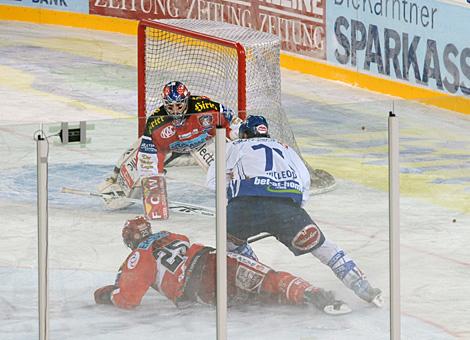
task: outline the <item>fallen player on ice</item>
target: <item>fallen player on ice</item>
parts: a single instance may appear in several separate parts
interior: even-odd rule
[[[143,217],[137,217],[126,222],[122,231],[123,241],[132,251],[121,266],[114,284],[97,289],[94,293],[95,303],[100,304],[107,304],[126,309],[132,309],[140,305],[141,301],[147,290],[151,287],[173,302],[178,307],[186,307],[193,303],[216,304],[216,253],[214,248],[195,243],[191,244],[187,236],[164,231],[153,233],[149,222]],[[349,313],[351,309],[342,301],[336,300],[333,293],[314,286],[305,280],[283,271],[276,271],[257,261],[239,254],[228,252],[227,257],[227,275],[228,299],[229,305],[253,303],[296,305],[311,305],[328,314],[337,315]]]

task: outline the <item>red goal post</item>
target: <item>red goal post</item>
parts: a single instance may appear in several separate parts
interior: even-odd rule
[[[241,43],[221,38],[190,30],[163,22],[147,20],[140,20],[138,28],[138,117],[139,121],[138,128],[138,135],[141,136],[145,127],[146,118],[153,112],[148,112],[147,103],[148,96],[147,87],[147,75],[148,55],[147,42],[149,38],[148,30],[152,30],[155,34],[154,39],[158,39],[162,33],[156,34],[154,32],[167,32],[167,39],[172,36],[177,37],[187,37],[189,46],[191,44],[191,40],[200,41],[205,43],[218,45],[236,50],[237,59],[237,74],[238,78],[237,101],[237,114],[243,121],[246,117],[246,59],[245,48]],[[174,78],[167,78],[165,82],[175,80],[185,82],[184,79]],[[205,93],[200,93],[200,95],[208,95]]]
[[[295,138],[281,103],[280,40],[278,36],[223,22],[191,19],[167,19],[158,21],[150,20],[142,20],[138,27],[138,133],[140,137],[144,130],[147,116],[153,113],[162,103],[161,93],[164,85],[170,81],[180,81],[187,86],[192,95],[206,96],[217,102],[221,103],[232,110],[242,119],[249,115],[262,115],[267,118],[271,136],[299,151]],[[335,179],[325,171],[309,168],[313,187],[326,192],[335,186]]]

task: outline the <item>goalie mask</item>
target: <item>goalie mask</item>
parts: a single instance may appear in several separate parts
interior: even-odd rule
[[[239,126],[239,138],[242,139],[260,137],[270,137],[268,133],[268,124],[266,120],[263,116],[250,116]]]
[[[133,250],[137,248],[140,243],[147,237],[151,235],[152,233],[151,225],[146,218],[142,216],[138,216],[133,219],[127,220],[122,230],[122,236],[124,244]]]
[[[186,86],[182,83],[178,81],[173,81],[168,83],[164,86],[162,94],[162,98],[165,110],[167,114],[173,117],[173,122],[175,126],[180,126],[184,123],[185,119],[185,115],[187,111],[190,93]]]

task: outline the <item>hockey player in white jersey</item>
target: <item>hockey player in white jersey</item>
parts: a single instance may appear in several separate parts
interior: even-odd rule
[[[302,254],[311,253],[323,263],[331,268],[335,275],[360,298],[377,306],[381,306],[383,302],[382,294],[380,289],[372,287],[353,259],[342,249],[326,237],[317,225],[302,207],[309,198],[310,176],[304,163],[293,149],[269,137],[267,120],[261,116],[250,116],[241,125],[239,131],[240,139],[227,144],[226,159],[226,166],[228,181],[227,231],[230,236],[228,242],[229,251],[237,250],[249,256],[252,251],[246,241],[250,237],[266,231],[274,236],[297,256]],[[207,183],[210,188],[215,189],[215,167],[212,163],[207,175]]]

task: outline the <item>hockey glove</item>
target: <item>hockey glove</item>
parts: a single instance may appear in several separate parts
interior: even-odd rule
[[[113,304],[111,300],[111,295],[114,290],[118,288],[117,286],[113,285],[108,285],[98,289],[94,292],[94,297],[96,304]]]
[[[335,299],[333,292],[325,290],[321,288],[315,288],[304,291],[304,299],[307,304],[313,304],[317,308],[327,314],[336,315],[346,314],[351,312],[350,307],[342,301]]]
[[[235,115],[234,114],[233,110],[221,104],[221,111],[224,117],[227,121],[230,124]]]

